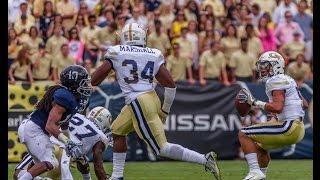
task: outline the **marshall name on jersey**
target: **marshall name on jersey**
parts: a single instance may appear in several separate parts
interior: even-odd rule
[[[115,70],[117,79],[121,89],[125,96],[125,101],[127,105],[134,100],[141,94],[147,92],[153,91],[155,86],[153,83],[154,77],[157,73],[160,67],[164,62],[164,58],[161,52],[157,49],[150,48],[146,47],[146,48],[134,46],[120,45],[116,45],[118,46],[113,46],[108,49],[104,57],[107,60],[112,63],[113,69]]]
[[[288,121],[292,120],[297,119],[301,116],[303,118],[305,113],[303,109],[303,102],[299,91],[298,91],[296,82],[289,76],[283,74],[279,74],[279,75],[274,76],[267,80],[266,85],[266,93],[269,99],[269,101],[272,101],[272,91],[277,90],[285,90],[285,102],[284,107],[281,113],[277,115],[279,120],[282,121]]]
[[[83,145],[82,149],[84,154],[88,154],[92,149],[95,144],[100,141],[104,143],[106,148],[108,145],[108,139],[106,135],[99,129],[97,127],[94,123],[84,116],[80,114],[76,113],[70,120],[69,127],[70,135],[70,139],[74,142],[79,143],[80,141]],[[58,141],[52,140],[55,138],[51,138],[51,141],[63,147],[65,145],[63,145]]]

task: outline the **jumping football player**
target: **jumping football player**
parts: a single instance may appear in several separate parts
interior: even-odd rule
[[[84,67],[76,65],[72,65],[63,70],[60,75],[60,80],[61,84],[52,86],[48,89],[42,99],[37,104],[34,111],[30,115],[27,120],[26,120],[19,126],[18,131],[20,142],[25,144],[29,153],[35,162],[34,166],[27,170],[22,170],[18,175],[18,180],[30,180],[46,171],[50,171],[58,166],[58,162],[54,154],[54,145],[49,139],[51,134],[66,145],[66,150],[69,156],[76,158],[81,157],[82,154],[80,146],[69,139],[60,129],[65,130],[67,129],[69,119],[76,113],[80,106],[80,103],[83,98],[91,95],[92,89],[89,74]]]
[[[209,170],[217,179],[221,179],[215,152],[210,152],[205,155],[185,148],[180,145],[167,142],[163,125],[169,112],[176,93],[176,86],[164,64],[164,57],[160,51],[156,49],[146,47],[146,33],[142,26],[135,23],[129,23],[122,28],[121,37],[121,45],[109,47],[105,55],[105,60],[101,66],[93,73],[91,83],[95,86],[99,85],[105,78],[112,68],[116,73],[117,80],[121,89],[125,96],[125,105],[111,126],[111,130],[113,137],[113,170],[111,179],[123,179],[123,174],[127,148],[126,141],[126,137],[131,131],[135,131],[141,139],[145,141],[153,151],[155,155],[159,155],[168,158],[201,164],[205,166],[205,170]],[[154,89],[154,77],[165,88],[163,104],[161,108],[161,103]]]
[[[275,113],[278,120],[271,120],[267,122],[246,127],[241,129],[238,135],[240,143],[245,155],[249,168],[249,172],[243,180],[258,180],[266,178],[266,172],[270,159],[268,150],[298,143],[303,139],[305,131],[303,121],[305,113],[303,109],[308,107],[306,100],[301,96],[296,83],[291,77],[284,74],[285,63],[283,57],[278,53],[273,51],[269,51],[262,54],[256,64],[260,79],[266,82],[266,93],[269,99],[269,102],[264,102],[257,100],[247,91],[243,91],[243,93],[238,95],[241,100],[254,107],[258,107],[269,113]]]
[[[98,179],[103,179],[104,180],[108,178],[103,166],[103,153],[108,146],[111,143],[109,139],[106,135],[106,133],[110,126],[112,119],[111,113],[107,109],[103,107],[94,107],[89,113],[86,117],[78,113],[73,116],[70,120],[69,128],[70,132],[70,138],[73,142],[77,142],[83,144],[82,150],[83,154],[87,154],[92,151],[93,157],[93,162],[95,173]],[[62,152],[58,151],[59,163],[60,168],[55,169],[55,171],[47,174],[47,178],[54,179],[72,180],[73,178],[69,168],[70,158],[66,154],[64,150],[65,149],[65,145],[51,135],[50,140],[62,150]],[[78,170],[80,171],[84,180],[91,180],[90,173],[89,164],[86,157],[84,157],[80,160],[76,160]],[[26,169],[28,165],[32,163],[32,158],[28,153],[20,163],[16,166],[15,171],[14,179],[16,179],[19,171]]]

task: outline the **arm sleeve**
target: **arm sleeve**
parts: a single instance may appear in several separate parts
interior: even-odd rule
[[[119,52],[117,50],[115,47],[109,47],[106,52],[104,56],[104,60],[105,60],[109,61],[113,66],[113,61],[116,60],[117,57]]]
[[[154,74],[157,74],[159,69],[161,65],[165,63],[164,61],[164,57],[162,53],[159,51],[159,56],[157,60],[156,62],[155,60],[155,65]]]

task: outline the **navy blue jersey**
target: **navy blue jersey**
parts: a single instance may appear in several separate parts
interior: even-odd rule
[[[77,112],[77,110],[79,103],[71,92],[64,88],[60,88],[56,90],[55,90],[53,94],[53,102],[65,108],[67,110],[66,111],[63,115],[59,123],[60,124],[67,124],[68,120]],[[36,109],[30,116],[30,120],[31,120],[35,123],[40,126],[43,131],[48,134],[48,133],[45,129],[45,128],[48,118],[50,111],[49,112],[45,112],[41,110]]]

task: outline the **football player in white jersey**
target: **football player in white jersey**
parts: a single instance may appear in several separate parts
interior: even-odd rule
[[[270,149],[278,148],[297,143],[303,139],[305,131],[303,121],[305,113],[303,109],[308,107],[306,100],[301,95],[294,80],[289,76],[284,74],[285,63],[283,57],[278,53],[273,51],[269,51],[262,54],[256,64],[260,79],[266,82],[266,93],[269,99],[269,102],[264,102],[257,100],[247,91],[239,95],[243,102],[247,102],[252,108],[257,107],[262,109],[271,114],[276,113],[276,118],[266,122],[242,128],[238,134],[240,143],[243,150],[250,170],[248,174],[244,179],[247,180],[258,180],[266,178],[266,172],[270,159],[268,151]]]
[[[106,108],[102,107],[94,107],[89,113],[86,117],[78,113],[73,116],[70,121],[69,126],[70,135],[70,139],[75,142],[82,145],[81,149],[84,156],[83,158],[76,160],[78,170],[80,171],[83,177],[83,180],[91,180],[89,165],[85,156],[88,153],[92,152],[93,156],[93,161],[95,173],[98,179],[106,179],[110,177],[107,175],[103,167],[103,153],[108,146],[113,144],[105,134],[110,127],[112,117],[110,113]],[[52,135],[49,139],[63,151],[58,156],[60,160],[59,167],[53,171],[48,173],[46,176],[51,179],[55,179],[72,180],[73,178],[69,168],[70,158],[66,154],[64,148],[66,146],[54,137]],[[22,161],[16,166],[14,178],[16,179],[20,171],[26,169],[29,164],[32,163],[32,158],[30,155],[26,155]]]
[[[133,23],[126,24],[121,32],[121,45],[113,46],[108,49],[105,55],[105,62],[92,74],[92,85],[96,86],[101,83],[112,69],[116,72],[117,81],[121,89],[125,96],[125,105],[111,126],[111,130],[113,138],[113,170],[111,179],[123,179],[123,174],[127,148],[126,141],[126,137],[130,132],[135,131],[141,139],[143,139],[149,146],[153,150],[154,154],[173,159],[196,163],[204,165],[206,170],[209,170],[218,179],[220,179],[220,174],[215,153],[202,154],[188,149],[180,145],[167,142],[163,125],[168,115],[176,93],[176,86],[170,74],[164,65],[164,57],[158,49],[150,48],[146,47],[146,32],[139,24]],[[162,105],[154,89],[154,78],[165,88],[164,97],[164,101]]]

